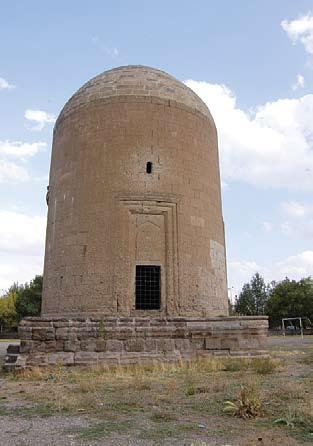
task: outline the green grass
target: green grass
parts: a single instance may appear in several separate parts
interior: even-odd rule
[[[66,432],[76,434],[80,439],[90,440],[102,438],[107,436],[113,433],[123,433],[129,431],[132,427],[131,421],[118,421],[106,420],[108,421],[103,421],[92,425],[87,427],[81,427],[67,430]]]
[[[17,416],[25,418],[44,417],[48,417],[56,415],[56,410],[50,406],[46,405],[35,405],[32,407],[11,407],[0,405],[0,416]]]

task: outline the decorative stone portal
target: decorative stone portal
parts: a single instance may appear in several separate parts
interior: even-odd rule
[[[43,289],[42,317],[23,319],[19,328],[21,347],[15,365],[10,352],[11,366],[50,365],[59,362],[70,365],[98,363],[116,364],[142,361],[187,359],[206,354],[264,355],[267,327],[267,317],[236,318],[228,316],[225,242],[222,212],[217,136],[215,124],[207,106],[191,89],[163,71],[141,66],[126,66],[107,71],[92,79],[79,89],[65,105],[55,124],[51,160]]]

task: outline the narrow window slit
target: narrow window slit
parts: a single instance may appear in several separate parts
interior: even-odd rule
[[[146,167],[146,173],[151,174],[152,172],[152,162],[148,161],[150,162],[147,162]]]

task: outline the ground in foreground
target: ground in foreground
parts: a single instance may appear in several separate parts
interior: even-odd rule
[[[99,445],[158,445],[221,446],[276,445],[293,446],[313,443],[313,337],[308,337],[303,341],[298,337],[285,338],[270,338],[271,358],[254,360],[208,358],[187,363],[117,368],[110,370],[103,368],[76,369],[58,367],[51,369],[36,369],[18,374],[2,374],[0,384],[0,444],[4,446]]]

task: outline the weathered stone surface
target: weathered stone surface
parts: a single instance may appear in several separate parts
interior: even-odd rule
[[[47,340],[54,340],[55,338],[55,330],[52,328],[47,328],[37,327],[37,326],[33,328],[32,333],[32,339],[34,340],[38,340],[42,341]]]
[[[106,341],[106,350],[109,352],[121,352],[123,349],[123,342],[119,340],[115,340],[111,339]]]
[[[165,352],[174,351],[175,349],[175,343],[173,339],[156,339],[156,345],[157,351]]]
[[[28,326],[20,325],[18,329],[18,333],[20,338],[25,340],[28,339],[32,339],[32,327]]]
[[[48,365],[64,365],[69,366],[74,365],[74,353],[70,352],[58,352],[56,353],[48,353],[46,356]]]
[[[79,351],[74,354],[75,356],[75,365],[88,365],[97,364],[98,360],[98,354],[97,352]]]
[[[102,323],[105,339],[116,338],[108,328],[119,327],[118,339],[125,340],[134,335],[130,328],[135,326],[134,317],[138,315],[136,327],[155,327],[159,322],[155,318],[170,316],[215,316],[228,314],[224,232],[222,215],[216,127],[205,103],[188,86],[162,71],[144,66],[127,66],[107,71],[92,79],[76,92],[63,109],[55,125],[49,188],[49,199],[42,310],[43,316],[59,316],[54,325],[60,339],[65,339],[59,329],[67,328],[61,316],[71,318],[73,328],[77,317],[90,317],[77,336],[82,340],[97,336],[92,324],[102,317],[113,315],[121,317]],[[141,263],[145,265],[159,265],[161,269],[161,302],[159,310],[144,311],[136,309],[134,274],[135,266]],[[168,329],[176,333],[175,338],[182,337],[185,322],[179,320]],[[156,331],[154,336],[166,338],[169,334]],[[151,173],[147,169],[147,163],[151,163]]]
[[[74,340],[67,340],[65,341],[64,342],[64,351],[67,352],[76,352],[80,350],[81,348],[80,341]]]
[[[20,364],[45,366],[60,363],[70,365],[89,365],[99,363],[110,365],[123,364],[139,362],[152,362],[156,360],[172,361],[181,358],[187,359],[208,354],[223,355],[252,356],[264,356],[267,338],[267,319],[245,318],[201,318],[189,320],[188,318],[159,318],[156,324],[152,324],[153,320],[150,320],[151,327],[144,325],[142,318],[135,318],[121,319],[110,318],[110,338],[104,338],[102,326],[106,325],[106,318],[91,321],[81,318],[66,321],[62,320],[62,327],[53,328],[58,320],[50,319],[51,326],[42,327],[38,319],[27,320],[27,325],[23,324],[20,332],[26,336],[21,339],[20,354]],[[127,327],[128,320],[131,327]]]
[[[20,343],[20,353],[29,353],[32,349],[33,345],[33,341],[25,339],[22,339]]]
[[[136,338],[134,339],[129,339],[124,342],[124,347],[127,352],[140,352],[144,351],[144,339],[142,338]]]
[[[95,351],[98,352],[102,352],[107,350],[107,341],[104,339],[103,339],[100,338],[95,341]]]
[[[81,350],[84,351],[88,351],[92,352],[96,351],[96,339],[92,338],[87,338],[83,340],[81,340],[80,345]]]

